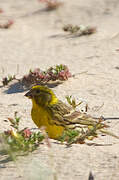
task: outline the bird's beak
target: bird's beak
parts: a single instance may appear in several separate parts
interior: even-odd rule
[[[33,97],[33,95],[32,90],[31,90],[27,92],[24,96],[28,97],[30,99],[34,98]]]

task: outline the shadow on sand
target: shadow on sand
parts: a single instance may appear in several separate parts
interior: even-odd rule
[[[62,81],[51,82],[42,84],[43,83],[39,83],[27,86],[23,85],[20,81],[16,82],[15,82],[7,86],[9,88],[3,92],[6,94],[9,94],[20,93],[24,92],[30,89],[32,86],[37,85],[41,85],[46,86],[50,88],[53,88],[63,83]],[[1,89],[3,86],[0,87]]]

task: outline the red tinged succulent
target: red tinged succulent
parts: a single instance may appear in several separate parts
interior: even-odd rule
[[[29,138],[31,136],[32,132],[31,133],[30,129],[27,128],[23,130],[23,135],[25,138]]]
[[[38,68],[37,68],[33,71],[30,70],[29,74],[24,76],[21,81],[22,81],[22,84],[27,86],[35,84],[42,84],[42,83],[44,84],[50,81],[54,81],[58,80],[63,81],[68,80],[68,78],[72,77],[72,75],[69,70],[67,66],[66,65],[62,65],[63,64],[59,65],[54,66],[56,67],[51,67],[45,71],[43,71]]]

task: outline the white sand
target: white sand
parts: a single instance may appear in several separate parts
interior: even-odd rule
[[[111,128],[110,130],[119,136],[119,70],[114,67],[119,66],[119,51],[115,51],[119,48],[119,25],[118,21],[119,17],[119,0],[105,0],[101,1],[97,0],[76,0],[74,1],[64,0],[64,6],[56,11],[46,12],[41,10],[45,7],[36,0],[24,0],[20,1],[12,0],[4,0],[0,2],[0,6],[4,11],[4,13],[0,14],[0,20],[2,23],[10,19],[16,21],[10,29],[0,29],[0,72],[1,78],[9,74],[18,74],[18,77],[21,77],[28,72],[31,67],[33,69],[37,67],[45,69],[53,65],[62,63],[68,65],[70,71],[74,74],[76,73],[87,72],[70,79],[61,85],[57,86],[54,90],[59,98],[64,100],[66,94],[72,94],[81,98],[82,98],[88,102],[90,108],[89,113],[98,117],[102,115],[105,117],[117,117],[117,120],[109,120]],[[22,180],[31,179],[46,180],[55,179],[55,173],[58,180],[87,180],[91,170],[96,180],[119,180],[119,141],[111,137],[107,136],[105,137],[101,137],[93,141],[101,146],[89,146],[85,144],[81,145],[74,145],[70,148],[57,144],[52,141],[52,148],[50,149],[43,144],[37,151],[27,157],[21,157],[17,164],[2,161],[3,156],[0,156],[0,180],[14,180],[18,179]],[[4,120],[8,117],[13,117],[15,111],[18,111],[22,118],[21,127],[35,127],[30,116],[31,102],[23,96],[25,92],[13,93],[9,94],[5,92],[9,87],[0,88],[0,120],[1,124],[0,129],[0,133],[8,128],[8,124]],[[74,38],[67,36],[67,33],[62,31],[63,24],[68,24],[71,23],[77,26],[78,24],[97,26],[97,33],[90,36],[85,36]],[[103,107],[97,112],[92,111],[93,106],[100,106],[104,103]]]

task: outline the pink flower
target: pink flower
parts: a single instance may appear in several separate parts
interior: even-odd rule
[[[6,130],[8,131],[4,131],[5,135],[11,135],[11,130]]]
[[[32,132],[31,133],[30,129],[27,128],[23,130],[23,135],[25,138],[29,138],[31,136]]]
[[[0,13],[3,13],[3,11],[0,7]]]

